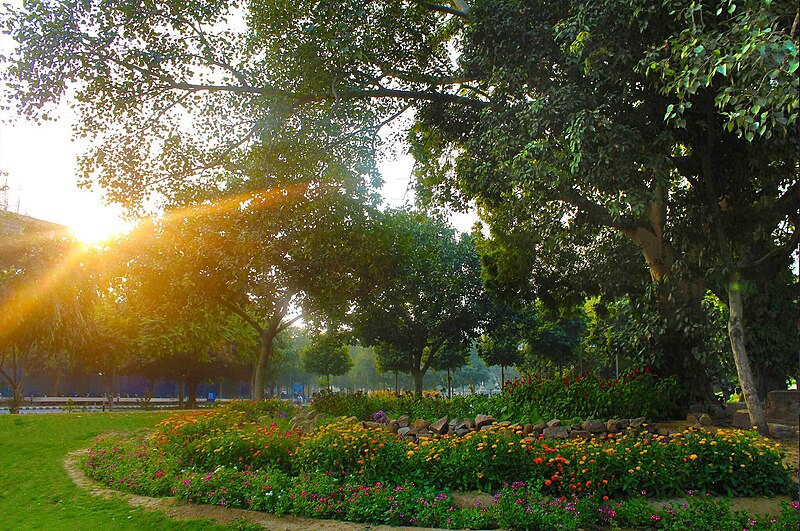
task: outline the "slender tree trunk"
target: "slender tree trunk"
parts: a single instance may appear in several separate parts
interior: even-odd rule
[[[53,380],[51,388],[51,396],[58,396],[60,395],[59,391],[59,387],[63,371],[59,369],[56,369],[53,374]]]
[[[179,380],[177,384],[178,390],[178,404],[179,408],[183,408],[185,400],[185,396],[184,385],[183,380]]]
[[[741,294],[739,269],[735,262],[723,223],[718,193],[715,188],[715,176],[712,158],[715,124],[712,104],[708,103],[707,124],[708,133],[707,150],[701,156],[707,207],[710,211],[723,262],[728,272],[729,337],[741,388],[744,395],[752,425],[756,427],[761,435],[765,436],[769,434],[765,415],[757,391],[745,345],[745,332],[743,324],[744,306]]]
[[[501,390],[503,389],[505,385],[504,367],[505,366],[501,365],[501,384],[500,386]]]
[[[193,378],[187,378],[186,384],[187,388],[187,408],[192,409],[196,408],[197,400],[197,392],[198,382]]]
[[[399,394],[399,371],[395,370],[395,394]]]
[[[113,395],[112,397],[113,389],[113,375],[109,375],[105,372],[103,372],[103,380],[105,391],[107,406],[109,412],[113,411]]]
[[[767,436],[769,432],[764,411],[756,387],[745,345],[745,335],[743,323],[743,303],[739,283],[739,274],[732,271],[729,276],[728,288],[729,306],[729,316],[728,330],[738,376],[749,414],[752,425],[756,427],[761,435]]]

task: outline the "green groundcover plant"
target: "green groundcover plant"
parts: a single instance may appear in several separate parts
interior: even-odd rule
[[[340,419],[305,435],[287,428],[288,411],[266,404],[238,403],[230,407],[178,415],[165,420],[149,435],[103,437],[90,450],[84,465],[92,478],[121,490],[156,496],[177,496],[191,502],[252,509],[279,514],[345,519],[360,522],[450,527],[533,529],[629,526],[675,529],[704,511],[719,515],[707,529],[785,529],[793,513],[796,528],[796,507],[787,507],[780,518],[758,519],[731,513],[728,503],[701,495],[691,496],[686,506],[668,506],[656,509],[644,502],[644,497],[685,495],[687,491],[731,495],[769,495],[787,492],[792,484],[778,450],[751,432],[722,431],[715,433],[689,431],[668,437],[629,433],[589,440],[549,441],[525,436],[519,429],[497,426],[459,438],[442,437],[411,444],[385,430]],[[490,505],[457,508],[450,492],[476,489],[497,493]]]
[[[319,413],[332,416],[354,416],[362,420],[369,420],[376,412],[381,411],[391,416],[407,415],[414,419],[420,418],[433,421],[446,415],[452,418],[473,417],[478,414],[489,414],[500,420],[513,420],[519,422],[535,422],[554,418],[569,419],[577,418],[588,419],[631,418],[644,416],[652,420],[672,418],[677,414],[676,405],[680,403],[680,389],[674,378],[659,378],[647,370],[643,372],[635,371],[616,378],[604,378],[596,374],[585,373],[572,377],[547,377],[531,376],[508,383],[501,394],[489,397],[478,395],[456,396],[451,399],[436,396],[419,398],[409,395],[398,395],[382,392],[366,394],[323,393],[314,398],[313,407]]]

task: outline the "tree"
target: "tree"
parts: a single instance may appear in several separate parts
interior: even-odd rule
[[[447,352],[467,352],[483,318],[484,307],[478,260],[472,240],[467,234],[457,239],[453,230],[442,223],[418,213],[404,210],[388,210],[380,216],[373,235],[371,254],[376,258],[370,266],[369,291],[359,294],[352,315],[354,333],[364,345],[376,347],[382,369],[407,371],[413,376],[416,395],[421,396],[425,374]]]
[[[330,375],[338,376],[346,373],[353,367],[353,361],[350,355],[349,350],[340,337],[335,334],[321,334],[312,340],[303,350],[301,354],[304,368],[308,372],[322,376],[326,376],[328,388],[331,389]]]
[[[52,227],[44,226],[23,218],[10,220],[9,224],[18,223],[19,231],[0,234],[0,375],[12,389],[13,395],[10,411],[15,414],[24,397],[24,387],[28,377],[33,371],[43,369],[49,356],[79,351],[86,335],[91,329],[90,314],[95,294],[86,285],[86,274],[82,267],[83,250],[76,243],[67,239]],[[0,212],[1,217],[13,216],[5,212]]]

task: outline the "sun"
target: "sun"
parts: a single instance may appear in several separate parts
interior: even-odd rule
[[[93,247],[97,247],[119,235],[125,234],[131,230],[133,226],[132,222],[126,221],[115,215],[111,214],[106,215],[96,214],[95,215],[82,217],[72,222],[70,227],[72,235],[80,242],[87,246]]]

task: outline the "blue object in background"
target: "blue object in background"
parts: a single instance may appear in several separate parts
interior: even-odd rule
[[[207,396],[207,401],[213,404],[216,400],[218,397],[217,393],[215,392],[209,392]]]

